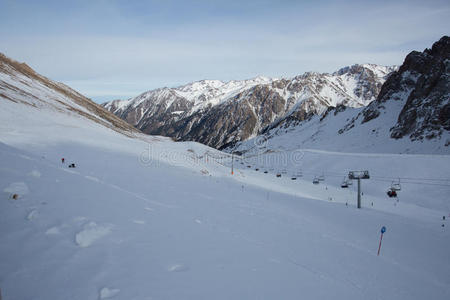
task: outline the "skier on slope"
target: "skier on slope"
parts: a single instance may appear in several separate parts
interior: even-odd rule
[[[62,163],[64,164],[65,160],[64,158],[61,158]]]

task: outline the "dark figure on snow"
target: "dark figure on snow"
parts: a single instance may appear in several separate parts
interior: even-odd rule
[[[64,164],[65,160],[64,158],[61,158],[62,163]]]

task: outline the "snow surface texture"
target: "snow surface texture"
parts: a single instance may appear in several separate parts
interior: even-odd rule
[[[141,136],[127,137],[82,116],[46,107],[39,108],[0,99],[0,241],[0,284],[3,300],[32,299],[331,299],[450,299],[449,171],[450,157],[445,155],[407,155],[327,152],[322,150],[278,151],[235,159],[234,176],[230,174],[230,155],[193,142],[175,143],[166,138]],[[373,178],[363,182],[363,210],[355,207],[355,184],[346,190],[340,188],[342,177],[351,169],[369,169]],[[386,191],[395,177],[448,179],[433,185],[404,182],[398,199],[387,198]],[[387,227],[379,257],[377,253],[381,226]],[[318,186],[311,183],[313,176],[323,174],[325,178]],[[291,181],[292,174],[301,170],[303,176]],[[78,167],[69,169],[68,163],[75,163]],[[284,173],[280,179],[274,175],[279,171]],[[10,196],[14,193],[20,195],[16,200]]]
[[[236,168],[235,180],[224,173],[210,176],[184,168],[162,164],[150,167],[141,164],[137,156],[92,146],[67,144],[45,148],[46,157],[42,158],[42,150],[25,153],[32,159],[23,159],[23,151],[1,144],[0,149],[2,188],[12,182],[26,182],[30,192],[17,200],[10,200],[5,192],[0,203],[0,256],[0,282],[4,299],[154,299],[297,299],[302,296],[312,299],[445,299],[450,296],[449,239],[448,227],[441,227],[442,215],[448,215],[448,187],[438,187],[436,193],[420,206],[409,202],[409,195],[421,190],[405,184],[399,202],[384,197],[385,184],[379,186],[368,180],[363,183],[363,210],[355,209],[355,189],[343,191],[339,188],[340,178],[329,178],[327,172],[325,183],[314,187],[308,174],[294,182],[285,176],[277,178],[272,173]],[[71,173],[57,160],[62,152],[80,165]],[[318,153],[313,161],[325,164],[334,161],[334,154]],[[387,226],[380,257],[376,256],[380,227]],[[27,175],[31,167],[40,170],[42,176],[38,178]],[[354,160],[354,155],[340,160],[341,165]],[[358,159],[368,165],[371,160],[364,155]],[[31,220],[27,220],[31,210],[36,212]]]

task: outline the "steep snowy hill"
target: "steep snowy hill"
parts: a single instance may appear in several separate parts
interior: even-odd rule
[[[317,150],[284,152],[284,160],[271,160],[281,151],[244,159],[235,156],[233,160],[234,174],[230,175],[230,155],[194,142],[174,142],[168,138],[149,136],[113,125],[113,119],[103,118],[38,80],[9,73],[2,76],[0,107],[0,285],[2,299],[125,299],[338,299],[450,299],[450,244],[449,217],[450,156],[333,153]],[[349,169],[369,169],[373,178],[363,182],[363,210],[355,209],[355,188],[341,189],[340,182]],[[402,188],[397,199],[388,198],[385,193],[392,177],[401,179]],[[311,183],[313,172],[322,172],[326,178],[318,186]],[[386,226],[380,256],[377,255],[381,226]],[[301,169],[304,175],[293,180],[289,177]],[[274,175],[282,167],[288,169],[280,178]],[[68,168],[68,163],[75,163],[77,168]]]
[[[436,42],[431,49],[427,49],[422,53],[414,51],[408,55],[400,69],[392,74],[383,86],[377,99],[366,107],[360,108],[350,108],[343,105],[331,107],[321,116],[311,115],[304,120],[292,119],[288,117],[271,126],[263,135],[239,144],[234,148],[230,146],[229,151],[238,150],[242,152],[265,151],[279,149],[293,149],[312,148],[333,151],[382,153],[421,153],[450,154],[450,37],[443,37],[440,41]]]
[[[119,118],[107,112],[101,107],[82,95],[61,83],[55,82],[37,73],[24,63],[20,63],[11,59],[0,53],[0,97],[1,101],[9,101],[18,104],[23,104],[34,108],[36,113],[40,110],[52,110],[65,113],[69,115],[78,115],[125,134],[131,134],[138,131],[128,124]]]
[[[223,82],[207,80],[193,83],[177,88],[165,88],[147,92],[133,99],[106,103],[102,105],[115,114],[146,133],[173,137],[179,140],[188,140],[197,141],[216,148],[220,148],[258,135],[268,126],[281,119],[289,118],[303,121],[306,115],[323,113],[328,107],[341,104],[351,107],[362,107],[374,100],[387,76],[396,67],[388,67],[366,64],[347,67],[331,74],[308,73],[291,79],[283,79],[279,80],[260,77],[251,80]]]

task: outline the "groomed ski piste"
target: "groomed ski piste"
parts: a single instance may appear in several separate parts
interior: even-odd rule
[[[231,155],[192,142],[176,143],[167,138],[147,136],[136,133],[128,137],[74,113],[44,107],[38,108],[2,99],[0,103],[0,186],[2,194],[0,201],[0,285],[3,300],[32,299],[359,299],[450,299],[450,206],[449,199],[450,157],[446,155],[413,155],[329,152],[318,149],[273,152],[254,156],[234,157],[234,175],[231,175]],[[372,179],[362,180],[362,209],[356,209],[356,181],[347,190],[340,187],[343,178],[350,170],[369,170]],[[397,198],[387,198],[386,191],[398,177],[402,186]],[[377,253],[382,226],[386,226],[379,257]],[[312,185],[313,177],[323,175],[324,181]],[[68,168],[69,163],[75,163],[77,168]]]

